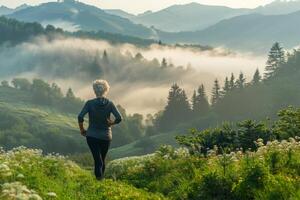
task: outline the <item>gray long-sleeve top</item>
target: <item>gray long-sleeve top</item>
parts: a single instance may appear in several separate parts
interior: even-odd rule
[[[84,122],[84,117],[88,112],[89,120],[89,126],[87,130],[87,136],[89,137],[93,137],[98,139],[107,140],[112,140],[112,134],[111,127],[107,124],[107,119],[110,119],[112,113],[114,115],[116,124],[120,123],[122,121],[122,117],[120,113],[114,104],[106,98],[102,97],[101,98],[97,98],[90,100],[87,101],[84,106],[82,110],[78,116],[78,120],[79,124]]]

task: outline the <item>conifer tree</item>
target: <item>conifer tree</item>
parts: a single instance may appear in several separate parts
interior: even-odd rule
[[[209,102],[208,102],[204,87],[203,83],[198,89],[197,92],[195,90],[192,97],[192,108],[194,116],[202,116],[208,113],[209,109]]]
[[[163,58],[161,63],[161,67],[163,67],[163,68],[167,67],[168,63],[167,65],[167,62],[165,58]]]
[[[246,79],[244,78],[244,74],[241,72],[239,75],[239,77],[236,82],[236,87],[239,89],[243,89],[245,85]]]
[[[190,105],[188,99],[184,90],[180,88],[177,84],[173,84],[169,92],[168,101],[168,102],[162,114],[158,120],[158,125],[160,130],[165,131],[173,129],[175,126],[189,119],[191,114],[191,110]]]
[[[235,87],[235,78],[233,73],[232,72],[231,77],[229,82],[229,86],[230,90],[233,90]]]
[[[212,106],[215,106],[217,104],[221,97],[220,88],[219,82],[217,78],[214,82],[214,86],[212,92],[212,97],[211,102]]]
[[[265,79],[267,79],[273,76],[275,76],[274,75],[282,64],[285,62],[285,54],[283,49],[277,41],[272,47],[269,52],[268,59],[266,64],[265,75]]]
[[[108,55],[106,50],[104,50],[102,58],[104,64],[109,64],[109,60]]]
[[[141,53],[137,53],[135,56],[136,61],[137,60],[141,60],[144,59],[143,55]]]
[[[209,109],[209,104],[205,90],[204,86],[202,83],[201,85],[198,89],[197,101],[198,103],[199,111],[204,115],[208,113]]]
[[[1,86],[4,87],[9,87],[9,82],[5,80],[4,80],[2,81],[1,82]]]
[[[193,91],[192,102],[192,108],[193,112],[196,112],[198,100],[197,99],[197,95],[196,90]]]
[[[262,78],[260,74],[259,69],[256,69],[255,74],[254,72],[253,78],[251,82],[253,85],[259,83],[260,82]]]
[[[231,90],[230,86],[230,82],[227,76],[225,79],[224,85],[222,89],[221,95],[224,96]]]
[[[75,99],[75,96],[72,89],[70,87],[67,91],[66,96],[67,99]]]

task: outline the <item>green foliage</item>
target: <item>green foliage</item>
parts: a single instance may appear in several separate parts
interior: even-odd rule
[[[81,140],[77,130],[77,115],[82,107],[84,102],[75,96],[70,87],[64,96],[58,85],[54,83],[50,84],[40,79],[34,79],[31,83],[28,79],[16,78],[11,81],[14,87],[6,86],[0,86],[0,115],[3,119],[0,123],[0,144],[7,148],[16,147],[20,145],[24,145],[30,147],[40,148],[47,152],[72,153],[83,153],[87,151],[86,144]],[[145,133],[145,127],[143,124],[143,116],[138,114],[127,115],[124,109],[119,106],[119,110],[121,110],[124,120],[121,125],[113,128],[114,140],[111,147],[118,147],[129,143],[143,137]]]
[[[258,84],[261,80],[262,78],[260,74],[259,69],[256,69],[255,74],[254,72],[253,78],[251,82],[251,84],[256,85],[254,84]]]
[[[125,199],[159,200],[166,199],[161,195],[148,192],[141,189],[137,189],[123,182],[110,180],[110,179],[100,182],[94,179],[90,173],[78,167],[77,165],[63,157],[58,155],[52,155],[42,156],[41,151],[22,148],[18,148],[8,152],[1,151],[0,156],[0,183],[1,187],[0,192],[0,199],[34,199],[39,200],[42,198],[47,200],[54,199],[72,200],[70,199],[97,200],[127,200]]]
[[[205,85],[201,84],[198,89],[197,92],[195,91],[192,101],[192,106],[193,116],[197,117],[202,116],[204,116],[208,114],[210,108],[209,103],[207,99],[207,97],[204,86]]]
[[[191,115],[191,110],[189,102],[186,95],[185,91],[182,89],[176,84],[173,84],[169,92],[168,98],[168,102],[161,116],[158,117],[157,122],[156,121],[158,130],[163,131],[167,131],[171,130],[179,124],[189,119]]]
[[[278,42],[274,43],[274,44],[270,50],[268,57],[266,68],[265,78],[269,78],[274,76],[277,72],[279,68],[285,61],[285,53],[283,49]]]
[[[214,84],[212,92],[211,102],[212,106],[215,106],[221,98],[221,94],[220,89],[221,89],[219,83],[220,82],[216,79],[214,82]]]
[[[262,139],[256,141],[258,147],[257,151],[247,151],[244,153],[241,151],[225,152],[218,155],[218,149],[214,149],[205,157],[199,155],[195,156],[189,154],[186,148],[175,149],[170,146],[163,146],[154,154],[144,157],[135,157],[111,161],[108,166],[107,177],[112,177],[117,180],[125,181],[139,188],[144,188],[152,192],[158,192],[163,194],[171,199],[189,199],[193,200],[204,199],[213,199],[218,200],[231,199],[235,200],[270,199],[297,199],[297,193],[300,189],[299,175],[300,163],[300,141],[292,138],[288,141],[279,141],[268,142],[265,146]],[[277,152],[276,171],[272,170],[272,161],[269,160],[275,152]],[[224,174],[224,167],[227,169]]]
[[[176,138],[179,143],[188,147],[192,154],[207,154],[209,150],[213,149],[216,145],[222,149],[228,149],[233,150],[241,148],[245,150],[250,149],[257,149],[257,145],[252,141],[256,141],[259,137],[267,141],[273,138],[272,131],[268,128],[264,122],[256,122],[251,120],[247,120],[236,124],[235,126],[229,123],[225,123],[219,128],[212,128],[201,131],[191,130],[189,135],[177,136]],[[221,151],[218,152],[221,153]]]

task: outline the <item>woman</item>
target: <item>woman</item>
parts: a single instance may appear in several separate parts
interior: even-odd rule
[[[122,118],[120,113],[113,103],[105,97],[109,90],[109,85],[107,81],[103,80],[97,80],[93,82],[93,87],[96,97],[95,99],[89,100],[86,102],[82,110],[78,116],[78,121],[81,134],[86,137],[87,143],[93,156],[94,162],[94,172],[97,179],[99,180],[103,179],[105,168],[105,158],[109,148],[112,138],[112,134],[111,127],[121,122]],[[83,126],[84,116],[88,113],[89,119],[89,126],[87,132]],[[114,116],[115,120],[111,120],[111,114],[115,115]]]

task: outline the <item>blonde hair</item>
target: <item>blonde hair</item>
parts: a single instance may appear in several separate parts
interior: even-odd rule
[[[95,80],[93,83],[93,89],[95,93],[96,96],[99,97],[106,96],[109,91],[110,87],[107,81],[105,80],[98,79],[100,80]]]

